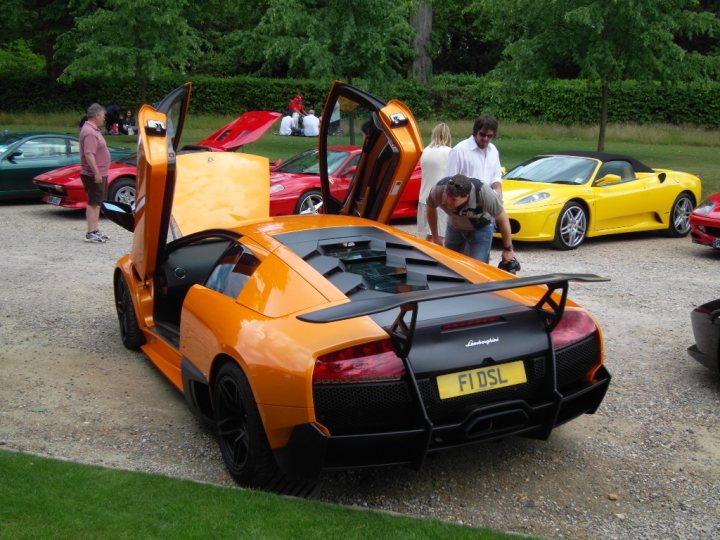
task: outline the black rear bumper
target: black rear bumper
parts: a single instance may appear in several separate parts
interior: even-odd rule
[[[595,413],[605,395],[612,376],[602,365],[595,378],[595,382],[577,385],[561,393],[557,390],[554,399],[535,403],[523,400],[502,401],[484,405],[470,411],[460,423],[420,426],[411,429],[369,433],[326,436],[316,425],[306,424],[295,427],[287,446],[274,451],[279,466],[288,474],[304,478],[316,478],[322,470],[335,470],[401,464],[420,468],[427,455],[450,448],[518,435],[545,440],[555,427],[581,415]]]

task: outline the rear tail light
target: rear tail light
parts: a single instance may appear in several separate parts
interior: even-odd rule
[[[597,331],[597,327],[592,319],[587,313],[580,311],[568,311],[566,310],[557,326],[552,330],[551,334],[553,345],[556,350],[563,348],[587,338]]]
[[[313,374],[313,383],[346,383],[388,381],[399,380],[406,372],[402,361],[396,354],[390,340],[375,342],[367,343],[333,352],[319,357],[316,361]]]

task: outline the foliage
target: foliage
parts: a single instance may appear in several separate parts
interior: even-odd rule
[[[23,73],[35,77],[44,75],[46,66],[45,60],[39,55],[32,51],[27,41],[20,39],[5,45],[0,46],[0,76],[10,76],[16,73]]]
[[[189,80],[194,82],[194,97],[191,103],[193,113],[234,115],[247,110],[284,110],[291,95],[302,93],[307,108],[322,109],[331,80],[279,79],[251,77],[234,77],[186,76],[179,73],[155,78],[146,88],[148,100],[143,100],[137,81],[112,78],[82,78],[70,84],[49,83],[40,75],[22,75],[15,72],[10,75],[0,73],[0,84],[4,88],[2,106],[4,111],[81,111],[94,101],[107,105],[112,103],[134,109],[143,103],[157,101],[175,87]],[[395,78],[379,81],[355,80],[357,86],[385,100],[395,98],[407,103],[417,118],[472,119],[484,112],[495,114],[503,122],[516,122],[598,125],[598,102],[602,87],[598,81],[553,79],[521,81],[514,84],[504,83],[491,78],[466,75],[437,75],[430,88],[412,81]],[[618,123],[656,123],[687,124],[714,128],[720,124],[720,83],[707,81],[671,82],[635,81],[614,81],[610,86],[608,121]]]
[[[183,72],[199,49],[199,40],[195,30],[190,27],[182,15],[182,9],[188,0],[106,0],[105,6],[78,18],[74,29],[62,35],[58,42],[59,54],[69,54],[69,50],[75,50],[73,58],[60,77],[61,82],[71,82],[88,77],[110,77],[135,80],[140,88],[141,96],[144,100],[147,83],[160,76]]]
[[[675,41],[677,35],[701,33],[711,34],[720,29],[720,22],[714,14],[694,10],[698,0],[475,0],[473,5],[477,13],[494,21],[493,35],[509,37],[503,60],[492,73],[503,81],[519,81],[565,76],[596,81],[600,84],[599,115],[600,131],[598,149],[602,149],[608,109],[608,97],[611,84],[625,79],[643,80],[695,79],[704,77],[699,61],[686,61],[687,53]]]
[[[405,66],[412,53],[412,29],[408,21],[414,2],[410,0],[366,0],[360,3],[349,0],[330,0],[326,2],[287,0],[269,0],[256,26],[240,29],[229,38],[233,45],[230,51],[238,64],[250,67],[257,66],[256,74],[270,76],[286,73],[291,77],[326,79],[339,78],[350,81],[359,77],[371,80],[378,80],[406,72]]]
[[[485,75],[500,62],[505,36],[488,32],[491,22],[486,15],[468,7],[470,3],[465,0],[444,0],[433,2],[433,42],[432,55],[434,59],[434,73],[470,73],[476,75]]]

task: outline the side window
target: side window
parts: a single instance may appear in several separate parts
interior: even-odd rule
[[[41,138],[33,139],[24,143],[19,149],[23,153],[17,159],[35,159],[66,155],[66,142],[64,138]]]
[[[79,141],[74,140],[70,139],[69,141],[70,145],[70,153],[73,154],[79,154],[80,150]]]
[[[218,262],[208,278],[205,285],[209,288],[232,298],[236,298],[255,270],[259,266],[260,262],[252,253],[241,245],[236,244],[228,250]]]
[[[612,174],[620,176],[621,181],[627,181],[635,178],[634,170],[631,164],[626,161],[610,161],[603,164],[600,168],[596,176],[597,179],[601,179],[607,175]]]

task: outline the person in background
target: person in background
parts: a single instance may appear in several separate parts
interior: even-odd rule
[[[131,110],[127,110],[125,114],[122,119],[121,130],[123,134],[128,135],[133,135],[137,133],[137,130],[134,116]]]
[[[474,122],[472,135],[455,146],[450,153],[445,173],[446,176],[453,176],[457,174],[461,174],[470,178],[476,178],[489,185],[502,201],[502,179],[500,159],[498,150],[491,141],[496,137],[498,129],[498,121],[493,115],[482,115]]]
[[[319,135],[319,128],[320,122],[319,118],[315,115],[315,111],[312,109],[310,109],[307,115],[303,119],[303,124],[302,135],[309,137],[315,137]]]
[[[426,214],[433,242],[442,246],[437,227],[437,207],[448,215],[448,219],[444,246],[460,253],[467,251],[468,255],[487,264],[493,235],[493,219],[496,220],[502,239],[502,263],[512,261],[514,254],[509,218],[495,192],[485,182],[459,174],[441,179],[431,190],[426,202]]]
[[[300,94],[296,94],[289,102],[288,108],[291,116],[293,120],[293,128],[295,131],[299,131],[300,127],[299,121],[300,117],[306,115],[303,104],[302,100],[302,96]]]
[[[121,120],[122,122],[120,107],[116,104],[109,104],[105,109],[106,113],[105,122],[107,129],[107,134],[112,135],[118,135],[120,131]]]
[[[81,128],[79,137],[81,170],[80,175],[88,200],[86,210],[87,231],[84,240],[91,243],[104,243],[110,238],[98,229],[100,211],[100,204],[106,196],[107,184],[107,178],[110,162],[110,154],[105,140],[101,131],[101,127],[105,122],[106,111],[101,105],[94,103],[88,107],[86,121]]]
[[[332,112],[330,118],[330,126],[329,124],[330,131],[330,135],[341,135],[340,125],[341,119],[341,114],[339,101],[336,101]]]
[[[293,131],[293,119],[289,113],[283,117],[281,121],[279,130],[278,135],[288,136],[292,135]]]
[[[430,143],[423,151],[420,160],[422,175],[417,214],[417,235],[427,240],[432,240],[432,234],[427,222],[426,209],[426,201],[432,188],[444,177],[452,142],[449,127],[444,123],[439,123],[432,129]],[[437,215],[437,229],[439,241],[444,241],[447,219],[446,214],[442,212]]]

